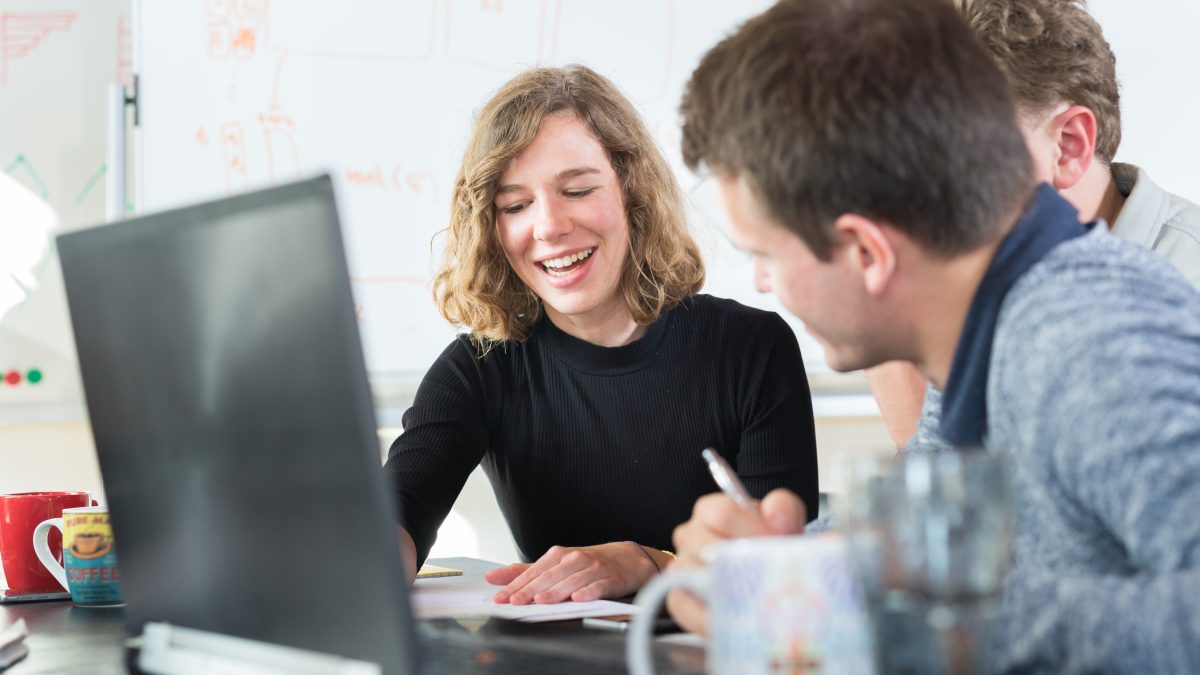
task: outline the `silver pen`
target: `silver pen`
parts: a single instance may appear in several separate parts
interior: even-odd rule
[[[702,451],[702,455],[710,472],[721,491],[739,506],[748,512],[757,515],[757,510],[754,505],[752,498],[727,462],[712,448],[707,448]]]

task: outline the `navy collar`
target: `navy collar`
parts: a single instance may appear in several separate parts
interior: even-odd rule
[[[1041,184],[1021,219],[1000,244],[975,294],[960,336],[944,391],[939,433],[950,445],[965,446],[982,444],[987,425],[986,395],[993,340],[999,313],[1007,294],[1020,277],[1061,243],[1085,234],[1089,228],[1079,223],[1078,212],[1049,185]]]

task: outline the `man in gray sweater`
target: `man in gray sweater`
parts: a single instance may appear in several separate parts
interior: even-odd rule
[[[693,75],[682,103],[684,160],[715,175],[730,215],[732,240],[755,257],[757,285],[776,294],[823,344],[831,367],[846,371],[894,360],[907,360],[946,394],[939,434],[954,444],[978,445],[1012,459],[1016,488],[1016,560],[1002,602],[998,669],[1025,672],[1200,672],[1200,420],[1200,297],[1162,257],[1117,238],[1098,224],[1081,225],[1076,210],[1048,185],[1037,186],[1003,75],[950,4],[928,0],[783,0],[711,49]],[[674,536],[681,568],[703,565],[700,551],[717,539],[799,531],[804,520],[800,501],[787,491],[774,491],[750,515],[719,494],[703,498]],[[698,599],[679,591],[668,600],[673,616],[690,629],[704,631],[708,620]]]

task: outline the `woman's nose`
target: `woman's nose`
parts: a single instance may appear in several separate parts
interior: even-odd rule
[[[754,278],[756,290],[762,293],[769,293],[772,289],[769,274],[761,261],[756,260],[754,266]]]
[[[563,208],[552,199],[542,199],[535,213],[536,220],[534,226],[534,239],[541,241],[552,241],[573,231],[573,224]]]

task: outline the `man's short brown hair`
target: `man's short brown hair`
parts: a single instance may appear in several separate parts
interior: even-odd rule
[[[1115,157],[1121,138],[1119,94],[1114,55],[1097,22],[1087,11],[1082,0],[952,0],[991,52],[1011,84],[1020,113],[1034,117],[1043,115],[1060,102],[1086,106],[1096,115],[1098,129],[1095,153],[1107,163]]]
[[[692,76],[682,102],[684,160],[694,171],[701,165],[717,175],[742,178],[774,219],[800,237],[819,259],[828,260],[834,247],[833,223],[840,215],[852,213],[883,221],[900,230],[932,254],[950,258],[1001,238],[1034,189],[1031,163],[1004,76],[958,12],[945,0],[784,0],[749,21],[707,53]]]

